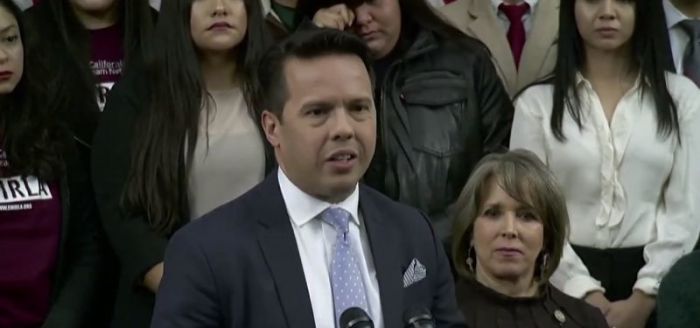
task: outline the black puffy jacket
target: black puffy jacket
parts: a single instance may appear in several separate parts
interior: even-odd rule
[[[513,116],[513,106],[492,65],[488,51],[482,44],[472,38],[456,39],[445,39],[425,30],[417,33],[415,39],[405,52],[390,64],[377,91],[378,125],[378,145],[376,154],[365,177],[366,183],[394,199],[421,209],[430,216],[438,235],[445,244],[449,241],[452,223],[449,207],[454,203],[476,163],[486,154],[506,149]]]

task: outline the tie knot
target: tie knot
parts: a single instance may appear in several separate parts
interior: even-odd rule
[[[679,23],[681,28],[688,34],[691,39],[692,40],[696,42],[699,41],[700,33],[700,20],[696,19],[688,19],[684,20]]]
[[[349,223],[351,215],[349,212],[339,207],[330,207],[322,212],[322,219],[331,225],[335,228],[336,232],[344,234],[348,232],[349,228]]]
[[[508,5],[503,3],[498,6],[499,10],[504,13],[511,23],[514,22],[521,22],[523,17],[530,9],[529,3],[523,2],[522,4],[514,5]]]

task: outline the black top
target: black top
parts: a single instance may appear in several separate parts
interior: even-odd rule
[[[599,310],[583,301],[567,296],[549,284],[544,286],[539,296],[527,298],[514,298],[499,293],[475,281],[461,280],[457,286],[456,292],[459,306],[465,316],[467,325],[472,328],[573,328],[608,328],[605,318]]]

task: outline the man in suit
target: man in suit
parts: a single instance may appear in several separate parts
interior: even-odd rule
[[[525,87],[553,73],[557,55],[557,38],[559,26],[559,0],[455,0],[438,9],[450,22],[468,35],[478,39],[486,45],[492,54],[494,64],[509,94],[512,98]]]
[[[694,0],[663,0],[663,7],[665,14],[667,32],[668,42],[666,42],[667,66],[668,70],[673,71],[679,74],[684,74],[696,83],[696,85],[700,85],[700,1]]]
[[[430,310],[439,328],[461,326],[448,262],[426,216],[411,208],[393,201],[358,182],[367,168],[375,150],[376,113],[373,100],[370,58],[364,42],[351,35],[333,30],[320,29],[298,32],[265,53],[256,73],[261,82],[257,108],[265,108],[261,119],[267,139],[274,149],[279,169],[251,191],[183,228],[173,236],[166,252],[164,274],[154,310],[153,327],[276,327],[337,327],[339,317],[349,307],[360,307],[372,318],[375,327],[404,327],[403,315],[411,308],[423,307]]]

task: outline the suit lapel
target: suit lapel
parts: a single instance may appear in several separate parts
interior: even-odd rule
[[[451,23],[460,30],[467,34],[469,21],[467,14],[469,5],[470,5],[469,0],[457,0],[445,6],[438,7],[437,11],[447,19]]]
[[[376,200],[366,188],[361,185],[360,192],[360,206],[366,226],[368,238],[375,266],[385,327],[402,327],[403,306],[402,299],[403,294],[401,260],[402,251],[399,245],[399,237],[396,230],[392,228],[388,217],[381,212]]]
[[[553,47],[556,47],[557,33],[558,33],[559,1],[547,0],[540,0],[534,15],[533,25],[524,47],[521,59],[521,63],[527,63],[527,65],[521,65],[517,81],[517,89],[519,90],[535,80],[539,76],[543,74],[549,74],[549,72],[540,72],[543,68],[548,51]]]
[[[490,1],[472,0],[468,10],[472,22],[468,25],[468,32],[481,41],[491,50],[491,54],[494,59],[496,68],[503,78],[507,89],[511,90],[515,87],[514,83],[517,77],[517,72],[515,64],[507,37],[502,25],[498,22],[491,6]]]
[[[315,327],[313,314],[302,265],[293,231],[277,179],[277,171],[273,171],[265,180],[264,187],[260,190],[261,195],[259,204],[255,204],[259,222],[258,235],[259,244],[266,262],[273,277],[281,305],[287,321],[287,327]]]

